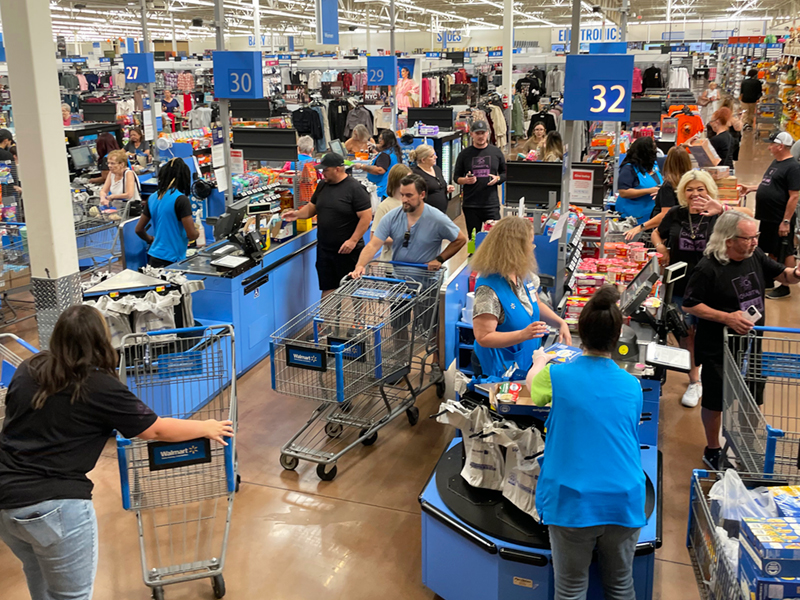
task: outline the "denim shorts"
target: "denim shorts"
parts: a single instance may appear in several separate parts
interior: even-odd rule
[[[683,308],[683,304],[684,300],[683,296],[677,296],[673,295],[672,301],[684,314],[684,318],[687,326],[692,327],[697,325],[698,321],[697,317],[686,312]]]

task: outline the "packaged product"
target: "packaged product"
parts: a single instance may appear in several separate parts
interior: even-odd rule
[[[769,488],[774,498],[775,502],[780,514],[784,517],[800,517],[800,486],[777,486]]]

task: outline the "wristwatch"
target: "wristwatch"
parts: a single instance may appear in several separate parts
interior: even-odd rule
[[[441,263],[442,265],[445,261],[445,260],[441,254],[439,256],[438,254],[435,258],[436,261]]]
[[[788,224],[790,224],[790,220],[789,219],[785,219],[781,222]]]

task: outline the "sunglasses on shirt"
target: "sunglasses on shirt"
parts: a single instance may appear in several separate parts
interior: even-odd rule
[[[402,244],[402,248],[407,248],[409,243],[410,237],[410,230],[407,230],[404,235],[404,240]]]

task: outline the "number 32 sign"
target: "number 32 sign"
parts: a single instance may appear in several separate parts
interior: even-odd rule
[[[634,61],[633,55],[568,55],[566,64],[563,118],[567,120],[602,121],[628,121],[630,116],[632,80]],[[600,74],[608,74],[607,78]]]
[[[243,51],[237,52],[228,51],[222,52],[215,51],[213,55],[214,79],[214,92],[216,97],[227,99],[260,99],[264,97],[263,90],[263,71],[260,52]]]

